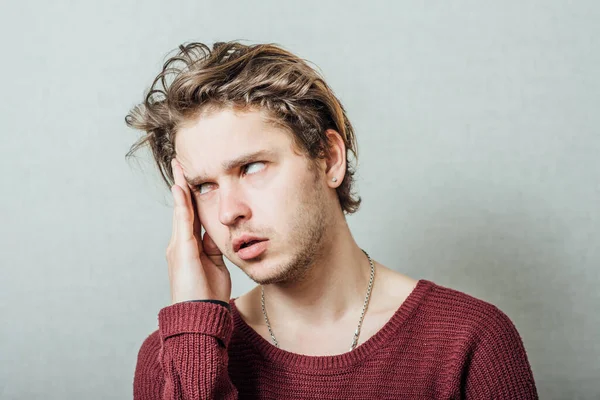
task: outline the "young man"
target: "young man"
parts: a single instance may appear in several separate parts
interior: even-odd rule
[[[233,42],[215,44],[212,49],[200,43],[187,44],[167,62],[145,98],[126,118],[128,125],[146,132],[128,154],[148,144],[174,199],[173,230],[167,253],[172,303],[158,312],[158,328],[141,345],[134,377],[134,399],[234,399],[238,398],[331,399],[537,399],[535,383],[521,338],[509,318],[493,305],[426,280],[414,280],[375,261],[355,243],[344,216],[357,210],[361,201],[352,194],[353,173],[348,156],[357,154],[355,134],[342,106],[321,76],[298,57],[274,45],[248,46]],[[258,286],[237,299],[231,299],[231,282],[223,256],[243,270]]]

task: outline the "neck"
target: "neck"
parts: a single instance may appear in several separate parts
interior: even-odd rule
[[[264,286],[266,308],[271,322],[275,321],[278,325],[284,323],[289,326],[321,326],[333,324],[347,317],[354,319],[360,314],[364,301],[370,276],[370,265],[367,257],[353,239],[345,219],[333,230],[334,234],[325,241],[327,245],[303,278],[298,282],[274,284]]]

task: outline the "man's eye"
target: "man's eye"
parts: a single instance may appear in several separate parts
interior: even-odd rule
[[[245,165],[242,169],[245,174],[254,174],[261,171],[265,168],[265,162],[254,162]],[[210,189],[210,185],[214,185],[209,182],[200,184],[195,187],[195,191],[199,194],[203,194]]]
[[[205,193],[201,190],[211,184],[209,183],[204,183],[202,184],[201,184],[196,187],[196,191],[200,194],[201,194]]]
[[[255,162],[248,164],[243,168],[246,173],[248,174],[252,174],[258,172],[264,168],[265,163],[261,162]],[[250,168],[257,165],[263,167],[257,168]],[[252,169],[256,170],[253,172],[251,172]]]

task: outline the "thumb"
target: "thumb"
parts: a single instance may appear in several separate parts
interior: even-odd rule
[[[219,249],[216,244],[207,232],[205,232],[202,241],[203,251],[214,264],[219,267],[225,267],[225,265],[222,252]]]

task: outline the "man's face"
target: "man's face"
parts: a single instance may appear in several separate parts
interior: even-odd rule
[[[252,279],[258,283],[290,282],[301,278],[306,270],[313,264],[327,237],[326,229],[331,222],[332,194],[319,171],[310,168],[307,157],[294,152],[290,133],[267,122],[263,112],[254,110],[243,112],[225,109],[205,114],[190,121],[179,129],[176,136],[176,154],[188,182],[200,176],[204,177],[191,187],[201,223],[221,251],[230,261],[238,266]],[[243,260],[233,249],[233,241],[245,234],[266,238],[266,250],[255,258]],[[264,153],[246,160],[241,164],[223,168],[226,163],[258,152]]]

